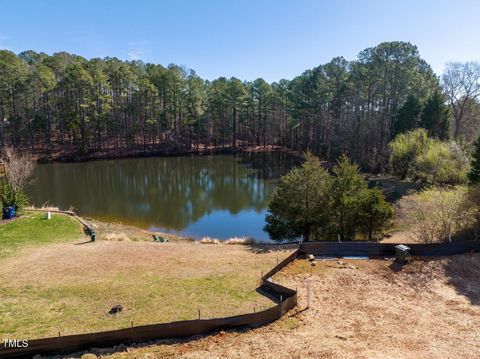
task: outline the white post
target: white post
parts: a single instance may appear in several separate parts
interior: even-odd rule
[[[312,279],[308,278],[304,281],[306,282],[307,290],[307,310],[310,306],[311,294],[311,280]]]
[[[51,218],[51,213],[49,210],[47,213],[47,220],[50,220]]]

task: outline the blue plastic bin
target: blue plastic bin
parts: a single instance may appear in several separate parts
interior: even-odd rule
[[[13,219],[15,216],[15,208],[11,206],[9,207],[4,207],[3,210],[3,219]]]

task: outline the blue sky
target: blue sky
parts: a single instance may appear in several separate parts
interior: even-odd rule
[[[176,0],[164,1],[130,0],[63,1],[46,0],[42,1],[0,0],[0,47],[16,52],[30,49],[51,53],[65,50],[88,58],[114,56],[123,59],[135,59],[167,65],[173,63],[193,68],[201,76],[208,79],[235,76],[243,80],[252,80],[260,76],[269,81],[276,81],[282,78],[290,79],[307,69],[329,61],[333,57],[341,55],[350,60],[355,58],[359,51],[384,41],[400,40],[409,41],[417,45],[422,56],[439,75],[447,61],[480,60],[480,0],[328,0]]]

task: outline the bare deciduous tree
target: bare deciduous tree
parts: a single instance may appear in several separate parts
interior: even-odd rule
[[[9,183],[15,191],[22,190],[30,179],[36,166],[36,161],[32,154],[26,153],[17,153],[12,147],[6,146],[0,151],[0,160],[4,165],[6,173],[5,175]]]
[[[453,137],[458,138],[462,133],[462,128],[466,133],[470,130],[464,128],[466,124],[467,114],[472,103],[475,103],[476,99],[480,97],[480,63],[476,62],[468,62],[464,63],[452,62],[447,64],[442,78],[443,86],[448,97],[454,118]]]

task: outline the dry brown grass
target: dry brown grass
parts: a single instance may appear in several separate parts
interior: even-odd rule
[[[234,237],[223,240],[218,239],[209,237],[205,237],[200,240],[196,241],[196,243],[205,244],[217,244],[238,245],[253,245],[257,242],[252,238],[248,237]]]
[[[110,241],[126,241],[130,240],[128,236],[124,233],[123,232],[119,233],[115,232],[111,232],[104,234],[102,238],[103,239]]]
[[[480,254],[456,256],[442,259],[414,261],[400,269],[389,261],[377,260],[343,260],[358,269],[352,269],[333,261],[319,261],[313,269],[305,260],[295,261],[273,279],[299,289],[299,308],[278,321],[258,329],[241,332],[234,331],[190,340],[164,341],[158,344],[132,349],[130,353],[115,353],[110,358],[161,358],[168,356],[187,358],[413,358],[476,358],[480,356]],[[304,310],[306,303],[305,279],[310,276],[312,280],[312,300],[310,309]]]
[[[34,211],[36,210],[49,211],[57,212],[60,211],[59,207],[49,205],[48,203],[45,203],[40,207],[29,206],[25,208],[27,210]]]

